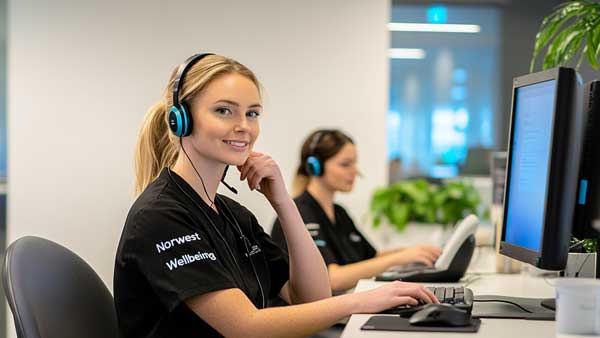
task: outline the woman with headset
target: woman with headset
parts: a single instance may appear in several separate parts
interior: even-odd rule
[[[355,286],[359,279],[370,278],[394,266],[412,264],[432,265],[441,253],[440,247],[425,245],[403,248],[387,252],[377,252],[357,229],[354,223],[344,208],[333,202],[336,192],[348,192],[352,190],[355,178],[359,173],[356,166],[357,160],[357,151],[352,139],[341,131],[324,129],[315,131],[307,137],[301,150],[300,166],[298,167],[294,190],[297,196],[294,200],[306,226],[320,251],[328,268],[331,287],[334,292],[346,290]],[[281,219],[276,219],[271,236],[282,248],[287,248]]]
[[[169,80],[164,97],[148,111],[142,125],[137,144],[135,165],[137,198],[128,214],[117,250],[114,278],[114,294],[121,337],[302,337],[324,329],[349,314],[377,312],[396,305],[437,302],[434,295],[422,286],[410,283],[395,283],[367,292],[332,298],[325,265],[285,187],[278,165],[267,155],[252,150],[259,133],[259,117],[263,110],[258,80],[250,70],[238,62],[218,55],[200,54],[193,56],[177,68]],[[250,188],[264,195],[279,216],[290,257],[277,246],[263,230],[252,213],[235,201],[216,192],[223,179],[228,165],[235,165]],[[267,308],[268,299],[279,296],[295,306]]]

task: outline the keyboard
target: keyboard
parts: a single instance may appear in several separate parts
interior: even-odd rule
[[[426,287],[435,294],[436,298],[442,303],[451,305],[471,313],[473,302],[473,293],[471,289],[463,287]],[[392,314],[397,314],[403,317],[409,317],[414,313],[424,308],[427,304],[420,304],[418,305],[402,305],[382,311],[381,313]]]

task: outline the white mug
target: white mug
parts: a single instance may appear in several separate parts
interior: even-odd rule
[[[587,278],[559,278],[556,283],[556,319],[557,329],[559,333],[568,334],[582,334],[586,335],[595,334],[600,334],[600,280]]]

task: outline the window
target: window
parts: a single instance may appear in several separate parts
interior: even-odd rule
[[[478,149],[470,154],[482,154],[481,149],[488,150],[497,148],[500,136],[493,124],[495,114],[499,114],[498,88],[500,81],[498,54],[500,41],[499,32],[500,11],[495,7],[475,6],[403,5],[399,4],[392,7],[390,29],[391,46],[389,52],[390,72],[390,97],[387,127],[388,159],[390,163],[390,180],[421,176],[440,178],[455,177],[463,171],[469,149]]]

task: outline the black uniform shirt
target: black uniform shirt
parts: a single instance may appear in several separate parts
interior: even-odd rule
[[[176,337],[223,337],[193,312],[183,301],[187,298],[218,290],[233,288],[240,288],[257,307],[262,307],[262,296],[250,260],[252,260],[267,301],[277,295],[290,276],[287,255],[270,238],[263,230],[252,213],[236,202],[222,195],[216,200],[218,213],[208,206],[185,180],[176,174],[165,169],[160,175],[138,198],[129,212],[121,237],[116,257],[114,280],[114,294],[121,338]],[[231,217],[237,221],[243,233],[249,240],[245,246]]]
[[[317,201],[306,191],[294,199],[302,218],[316,245],[320,251],[327,265],[332,264],[344,265],[357,262],[374,257],[376,255],[376,251],[357,229],[354,223],[343,207],[334,204],[335,224],[332,223]],[[272,231],[272,239],[283,248],[287,249],[286,243],[279,220],[277,219],[274,224]]]

